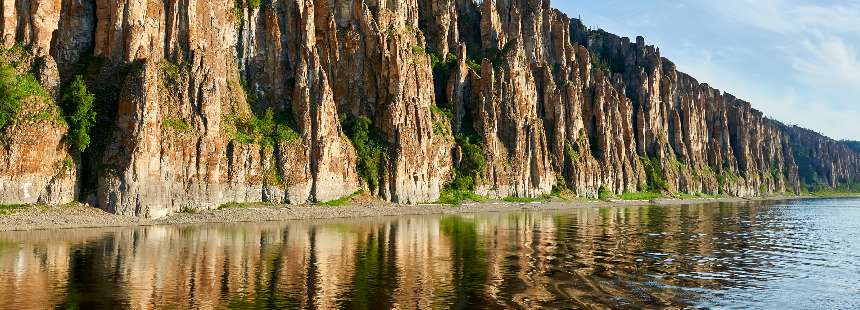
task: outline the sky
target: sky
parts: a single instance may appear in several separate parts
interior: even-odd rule
[[[647,44],[659,46],[662,55],[675,63],[680,71],[690,74],[699,81],[748,101],[770,118],[811,129],[836,139],[860,140],[860,0],[555,0],[550,3],[573,18],[580,17],[585,25],[632,38],[638,35],[644,36]]]

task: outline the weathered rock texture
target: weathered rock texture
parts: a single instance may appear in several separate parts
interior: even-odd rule
[[[31,94],[22,99],[20,112],[5,129],[0,139],[0,200],[4,204],[63,204],[73,201],[77,194],[77,170],[71,153],[64,139],[67,133],[68,127],[62,118],[60,110],[52,96],[60,82],[55,62],[48,56],[31,54],[19,48],[0,51],[0,63],[7,64],[19,75],[35,73],[35,77],[45,88],[46,94]],[[7,94],[4,88],[3,95]]]
[[[358,156],[344,129],[353,118],[368,117],[386,146],[376,195],[398,203],[433,202],[460,164],[460,150],[452,136],[464,134],[478,139],[487,163],[475,176],[479,195],[537,197],[565,187],[580,195],[595,196],[601,188],[617,193],[650,190],[747,196],[799,191],[802,185],[817,182],[832,186],[860,180],[860,155],[823,136],[770,121],[747,103],[682,73],[654,47],[587,27],[552,8],[547,0],[423,0],[389,1],[355,0],[267,0],[258,6],[235,0],[135,1],[113,0],[3,0],[3,43],[27,46],[55,68],[56,78],[43,81],[47,89],[55,88],[77,74],[85,75],[102,103],[99,118],[101,142],[75,162],[83,172],[60,176],[48,167],[68,154],[61,140],[66,128],[43,126],[29,130],[55,138],[39,140],[41,157],[27,157],[27,167],[8,163],[2,168],[4,202],[29,201],[43,194],[22,193],[17,186],[36,178],[47,202],[67,201],[79,183],[101,207],[120,214],[155,217],[190,208],[212,208],[227,202],[300,203],[335,199],[369,187],[356,168]],[[242,137],[244,128],[269,110],[284,116],[299,138],[266,143]],[[7,143],[2,158],[26,156],[34,146]],[[433,112],[435,106],[452,111],[450,120]],[[65,184],[59,189],[43,185],[52,182]]]

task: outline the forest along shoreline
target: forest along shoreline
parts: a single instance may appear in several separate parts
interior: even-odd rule
[[[736,203],[818,198],[860,197],[860,195],[845,194],[836,196],[775,196],[763,198],[739,198],[735,197],[675,199],[671,198],[659,198],[648,200],[571,200],[556,198],[539,201],[521,202],[489,201],[463,204],[455,206],[442,204],[429,204],[405,205],[386,202],[367,196],[352,197],[351,200],[325,205],[226,204],[215,210],[187,210],[158,219],[149,219],[112,214],[85,204],[75,203],[59,206],[22,205],[18,206],[0,206],[0,231],[19,231],[88,228],[191,224],[287,221],[292,220],[350,218],[445,214],[460,214],[519,211],[547,211],[586,208],[598,208],[653,205],[662,206],[719,203]]]

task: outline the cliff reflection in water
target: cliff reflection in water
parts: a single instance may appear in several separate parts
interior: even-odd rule
[[[699,206],[582,209],[564,212],[489,214],[442,217],[427,216],[310,222],[150,227],[114,229],[0,233],[0,298],[3,308],[47,308],[73,306],[84,308],[128,307],[133,308],[347,308],[370,309],[399,308],[509,308],[560,307],[606,305],[617,308],[670,305],[715,305],[731,289],[754,289],[766,281],[793,276],[779,267],[794,262],[815,267],[816,257],[829,255],[826,247],[797,240],[814,236],[804,235],[801,228],[811,223],[800,215],[775,206],[743,205],[707,205]],[[848,263],[859,258],[856,246],[841,258]],[[853,278],[844,285],[860,284]]]

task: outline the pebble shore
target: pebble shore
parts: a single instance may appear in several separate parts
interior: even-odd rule
[[[636,201],[564,201],[560,200],[524,203],[493,202],[471,203],[455,206],[432,204],[410,205],[401,205],[383,202],[365,197],[343,206],[300,205],[302,206],[254,204],[243,207],[174,214],[160,219],[146,219],[117,215],[83,204],[76,203],[60,206],[32,206],[0,212],[0,231],[19,231],[82,228],[213,223],[260,222],[319,219],[326,219],[438,214],[459,214],[493,212],[559,210],[582,208],[595,208],[646,205],[676,205],[724,202],[745,202],[754,200],[738,198],[664,199]],[[776,200],[793,199],[799,197],[773,197],[759,200]]]

